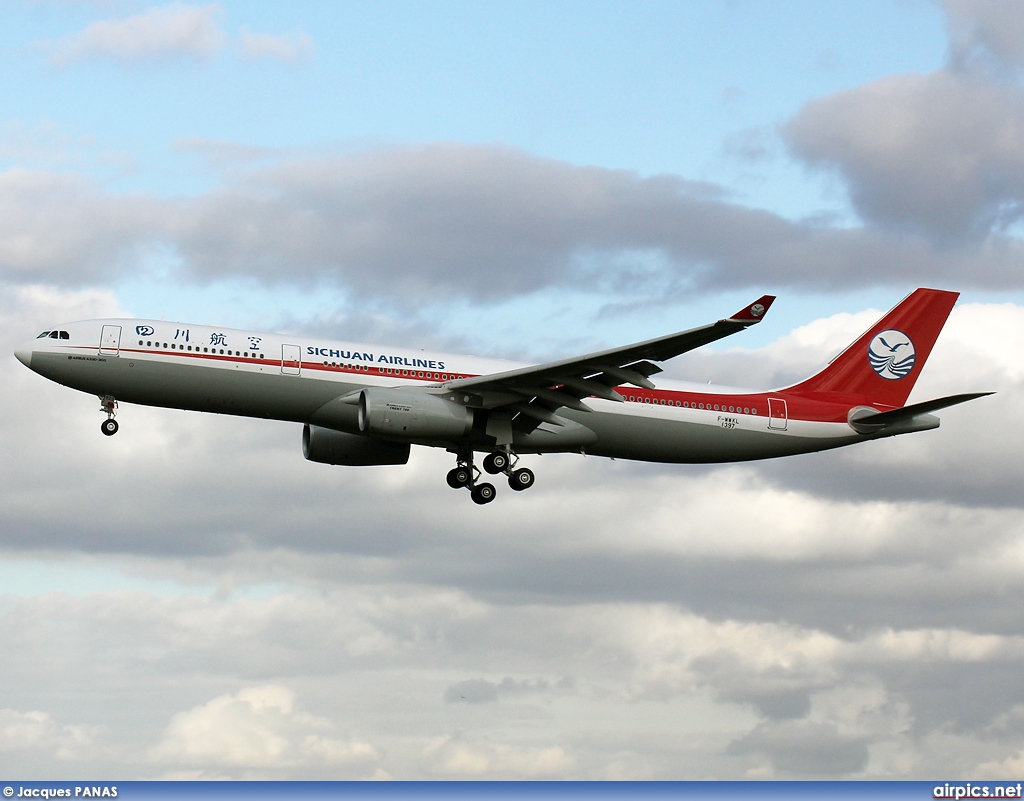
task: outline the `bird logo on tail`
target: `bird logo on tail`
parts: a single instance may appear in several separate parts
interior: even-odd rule
[[[868,360],[873,370],[884,379],[893,380],[902,379],[911,373],[914,367],[916,359],[916,351],[912,341],[904,332],[894,329],[888,329],[877,334],[871,341],[868,348]]]

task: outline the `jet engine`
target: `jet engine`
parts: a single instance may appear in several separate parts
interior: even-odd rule
[[[360,431],[367,433],[413,441],[426,440],[449,440],[463,437],[472,430],[473,416],[471,409],[438,396],[419,391],[385,388],[369,388],[361,391],[358,404],[359,409],[358,422]]]
[[[304,457],[308,460],[320,463],[349,466],[398,465],[406,464],[410,454],[410,445],[406,443],[389,442],[362,435],[347,433],[307,424],[303,428],[302,447]]]

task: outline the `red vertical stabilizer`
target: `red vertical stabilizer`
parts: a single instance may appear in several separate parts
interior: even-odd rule
[[[862,402],[901,408],[905,403],[960,293],[920,287],[909,295],[838,356],[820,373],[788,389],[795,394],[833,393],[861,396]]]

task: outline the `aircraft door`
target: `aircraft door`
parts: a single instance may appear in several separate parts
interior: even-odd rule
[[[103,325],[101,333],[101,337],[99,351],[99,355],[115,356],[119,356],[119,342],[121,334],[121,326],[113,325]]]
[[[301,369],[301,349],[299,345],[282,344],[282,373],[288,375],[300,375]]]
[[[788,420],[788,415],[787,404],[784,399],[768,398],[769,412],[769,421],[768,426],[770,429],[783,430],[787,430]]]

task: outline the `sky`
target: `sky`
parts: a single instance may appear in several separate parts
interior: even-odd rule
[[[148,3],[141,0],[14,0],[0,5],[0,255],[0,454],[0,773],[28,778],[447,779],[1012,779],[1024,774],[1024,472],[1020,458],[1024,408],[1024,5],[1012,0],[621,2]],[[450,455],[417,447],[407,467],[339,468],[303,461],[298,425],[123,405],[118,437],[102,437],[97,400],[46,381],[14,360],[15,346],[59,322],[107,316],[141,316],[529,360],[561,358],[704,325],[769,292],[780,298],[756,328],[666,364],[668,376],[767,390],[809,376],[917,285],[962,293],[910,401],[963,392],[998,393],[941,413],[941,429],[793,459],[724,466],[652,465],[566,455],[530,457],[538,484],[481,508],[445,485]]]

